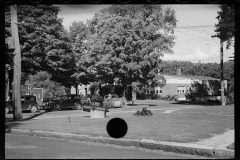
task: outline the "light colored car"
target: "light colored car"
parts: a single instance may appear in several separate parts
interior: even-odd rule
[[[21,109],[23,110],[27,110],[31,112],[32,113],[36,112],[39,108],[40,110],[40,107],[37,102],[36,100],[36,96],[32,95],[24,95],[22,96],[21,97]],[[5,112],[6,114],[10,112],[11,111],[13,111],[13,109],[11,101],[7,103],[5,107]]]
[[[118,98],[120,97],[116,94],[109,94],[111,95],[106,95],[104,96],[103,105],[105,107],[110,108],[121,107],[119,108],[123,107],[123,103],[122,98]]]

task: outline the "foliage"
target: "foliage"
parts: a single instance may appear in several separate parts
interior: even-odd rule
[[[73,57],[71,50],[70,40],[69,39],[67,33],[62,24],[62,19],[57,17],[58,12],[60,11],[58,7],[50,5],[17,5],[17,11],[18,21],[19,37],[21,49],[22,59],[22,74],[29,75],[34,74],[39,71],[47,71],[52,74],[52,78],[57,77],[60,75],[66,75],[62,73],[70,73],[72,68],[71,65],[74,64]],[[10,27],[11,23],[10,12],[10,8],[7,4],[5,10],[5,39],[11,36]]]
[[[220,71],[220,65],[217,63],[194,63],[187,61],[162,61],[161,67],[163,70],[163,74],[174,75],[176,75],[177,71],[175,70],[180,69],[181,69],[181,75],[200,76],[204,76],[211,77],[219,79],[221,78]],[[229,92],[231,94],[235,93],[234,92],[234,62],[224,62],[224,79],[227,80]]]
[[[85,59],[84,55],[85,53],[85,48],[84,44],[86,40],[87,28],[87,26],[82,22],[78,22],[74,21],[69,28],[69,38],[71,41],[72,50],[74,55],[74,62],[75,66],[72,69],[73,73],[71,77],[71,79],[76,83],[73,83],[73,86],[77,86],[79,83],[87,85],[85,84],[87,84],[94,81],[93,77],[94,77],[88,69],[90,64],[88,64],[88,59]]]
[[[229,24],[233,23],[234,25],[235,21],[235,5],[224,4],[220,4],[219,7],[222,10],[218,11],[218,16],[215,18],[217,18],[219,22],[218,23],[216,26],[217,37],[221,37],[222,40],[227,42],[227,49],[234,43],[235,29],[235,27],[218,27],[217,25],[218,25],[229,26]]]
[[[173,35],[176,24],[175,11],[169,8],[164,11],[160,5],[114,5],[100,11],[94,15],[93,19],[88,22],[88,29],[87,41],[85,44],[87,50],[83,57],[87,60],[89,65],[88,70],[92,73],[100,76],[97,78],[102,78],[107,83],[113,83],[115,78],[118,77],[125,87],[129,85],[136,89],[138,84],[147,84],[149,80],[152,80],[157,74],[157,70],[161,62],[160,56],[161,56],[165,53],[172,53],[173,41],[175,37]]]
[[[59,84],[60,83],[54,82],[50,80],[51,76],[50,74],[44,71],[41,72],[39,72],[34,75],[30,75],[27,81],[25,82],[28,84],[32,84],[32,87],[35,88],[42,88],[44,89],[44,93],[43,97],[49,96],[51,97],[55,95],[63,95],[64,93],[63,91],[64,87]]]

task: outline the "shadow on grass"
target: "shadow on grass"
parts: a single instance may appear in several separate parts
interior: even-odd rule
[[[44,112],[38,111],[32,115],[28,117],[23,119],[23,120],[18,121],[14,121],[13,118],[14,117],[6,117],[5,115],[5,133],[9,133],[11,129],[11,128],[16,127],[22,125],[22,123],[20,122],[28,121],[41,115],[46,113],[48,112]],[[29,113],[28,111],[24,111],[21,113]],[[11,111],[9,114],[13,114]]]
[[[174,104],[187,105],[195,105],[210,106],[221,106],[221,103],[206,102],[202,102],[190,101],[178,101],[170,104]]]

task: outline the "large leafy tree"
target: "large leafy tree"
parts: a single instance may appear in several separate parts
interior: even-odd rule
[[[136,83],[147,84],[157,76],[158,71],[161,61],[160,57],[165,53],[174,53],[171,49],[174,45],[174,29],[176,26],[176,22],[175,11],[170,8],[164,9],[159,5],[114,5],[100,11],[94,15],[93,19],[88,24],[89,32],[87,42],[85,43],[88,49],[84,56],[90,65],[88,69],[92,72],[96,74],[106,82],[112,83],[117,76],[123,84],[125,89],[129,85],[131,86]]]
[[[89,84],[89,82],[93,82],[94,80],[94,75],[91,74],[88,69],[89,65],[92,65],[88,63],[88,59],[84,59],[86,58],[83,56],[85,53],[85,48],[84,44],[86,41],[87,30],[87,26],[82,22],[80,21],[78,22],[74,21],[69,28],[69,38],[71,42],[71,45],[74,57],[74,62],[72,66],[71,75],[69,79],[72,83],[72,87],[73,85],[76,89],[76,93],[77,92],[77,88],[80,83],[83,84]]]
[[[50,5],[18,5],[17,11],[18,19],[19,24],[18,24],[20,44],[21,48],[22,60],[22,73],[27,76],[35,73],[39,71],[47,71],[51,73],[58,73],[58,72],[62,75],[67,72],[71,70],[71,64],[73,64],[73,54],[72,56],[70,41],[67,32],[64,28],[62,24],[62,19],[58,18],[57,15],[59,11],[58,7]],[[9,10],[9,6],[5,6],[5,37],[11,37],[10,27],[10,22],[11,22]],[[60,75],[53,74],[52,78],[53,78]]]
[[[219,22],[218,23],[216,26],[216,30],[214,30],[218,33],[216,35],[220,38],[225,42],[226,40],[227,44],[227,50],[233,44],[235,37],[234,39],[235,33],[235,27],[233,26],[229,26],[230,24],[234,24],[235,20],[235,5],[224,4],[220,4],[219,7],[221,10],[217,12],[218,14],[217,18]]]

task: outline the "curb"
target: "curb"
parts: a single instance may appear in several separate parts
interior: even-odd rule
[[[7,128],[6,130],[5,128],[5,133],[15,134],[20,135],[24,135],[42,137],[55,138],[71,140],[82,141],[87,141],[101,143],[106,144],[110,144],[124,146],[134,146],[134,147],[150,149],[155,150],[161,150],[167,152],[173,152],[183,154],[199,155],[200,156],[219,158],[228,158],[230,159],[235,157],[235,151],[215,146],[210,146],[197,144],[168,142],[145,139],[140,140],[126,139],[118,139],[103,137],[94,137],[87,135],[80,135],[68,133],[49,132],[45,131],[35,131],[27,130],[15,129]]]

